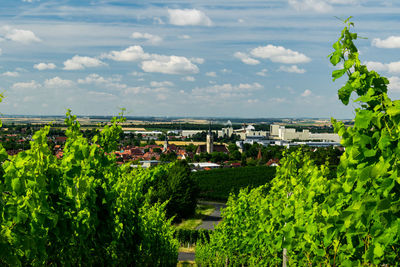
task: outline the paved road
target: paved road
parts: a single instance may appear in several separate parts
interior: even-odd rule
[[[178,261],[194,261],[195,259],[195,253],[185,252],[179,252],[178,257]]]
[[[222,218],[221,215],[221,208],[225,208],[226,206],[226,204],[224,203],[216,202],[202,201],[197,202],[200,204],[207,205],[213,205],[215,208],[214,212],[204,218],[202,224],[195,229],[201,229],[214,230],[214,225],[218,224],[219,220],[220,222]]]
[[[216,202],[202,201],[198,201],[198,204],[208,205],[212,205],[216,208],[215,209],[212,214],[209,215],[204,218],[202,224],[195,229],[203,229],[214,230],[214,224],[218,224],[218,222],[222,220],[221,213],[221,208],[225,208],[227,204],[223,203]],[[179,252],[178,257],[178,261],[194,261],[195,259],[195,253],[191,253]]]

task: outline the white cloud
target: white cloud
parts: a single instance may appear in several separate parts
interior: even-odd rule
[[[234,92],[238,93],[245,92],[249,92],[259,90],[263,88],[263,86],[262,85],[258,83],[254,83],[250,84],[246,83],[246,84],[233,85],[231,84],[215,85],[210,87],[204,88],[198,88],[191,90],[195,92],[198,91],[203,91],[209,93],[217,93]]]
[[[382,71],[387,71],[387,66],[384,64],[380,62],[368,61],[363,63],[367,66],[367,67],[369,70]]]
[[[249,99],[246,101],[250,104],[254,104],[259,102],[259,100],[257,99]]]
[[[194,57],[190,58],[191,61],[198,64],[202,64],[206,61],[202,58],[195,58]]]
[[[216,72],[208,72],[204,75],[211,77],[217,77]]]
[[[281,46],[275,46],[270,44],[262,47],[258,47],[251,50],[251,53],[254,57],[266,59],[270,59],[273,62],[288,64],[291,64],[306,63],[312,60],[311,59],[305,55],[296,51],[291,50],[285,48]]]
[[[382,71],[386,71],[392,73],[400,73],[400,61],[388,63],[384,63],[371,61],[368,61],[364,63],[367,67],[369,70]]]
[[[152,81],[150,84],[151,87],[169,87],[174,86],[174,83],[173,83],[169,81],[160,82]]]
[[[50,79],[46,79],[44,83],[44,86],[48,88],[61,88],[70,87],[74,85],[74,82],[70,80],[66,80],[62,79],[58,76]]]
[[[156,98],[157,96],[157,100],[166,100],[167,99],[167,95],[163,94],[157,94]]]
[[[193,58],[189,59],[185,57],[179,56],[168,56],[155,54],[151,54],[145,53],[141,46],[131,46],[124,50],[120,51],[113,51],[107,54],[102,55],[102,58],[107,58],[118,61],[142,61],[140,65],[143,71],[148,72],[155,72],[167,74],[191,74],[198,73],[199,70],[197,66],[192,63],[192,61],[196,63],[200,64],[204,63],[204,59],[200,58]]]
[[[287,66],[280,66],[279,71],[282,71],[291,73],[295,73],[302,74],[306,72],[306,70],[301,68],[299,68],[295,65],[293,65],[289,67]]]
[[[125,95],[134,94],[138,94],[144,90],[146,89],[143,87],[130,87],[126,89],[125,88],[124,93]]]
[[[19,75],[19,73],[18,72],[14,72],[6,71],[8,72],[4,72],[2,75],[2,76],[13,77],[18,77]]]
[[[238,19],[238,23],[244,23],[244,20],[242,19]]]
[[[39,64],[35,64],[33,67],[36,69],[40,70],[40,71],[48,69],[55,69],[56,67],[57,66],[53,63],[37,63]]]
[[[163,20],[162,19],[158,17],[154,17],[153,20],[153,24],[165,25],[163,24],[165,24]]]
[[[120,51],[112,51],[108,54],[102,55],[103,58],[106,58],[111,59],[117,61],[136,61],[148,59],[150,58],[150,54],[145,53],[142,47],[140,46],[134,45],[136,46],[131,46],[124,50]]]
[[[41,85],[35,81],[33,80],[29,82],[22,82],[14,83],[11,88],[14,89],[32,89],[37,89],[41,87]]]
[[[2,55],[2,49],[0,47],[0,55]]]
[[[108,78],[105,78],[97,74],[93,73],[94,74],[90,74],[83,79],[78,79],[77,83],[82,84],[94,84],[98,86],[101,86],[114,89],[126,89],[128,85],[124,84],[118,82],[121,81],[121,77],[117,76],[112,77]]]
[[[140,77],[144,76],[144,73],[140,72],[138,72],[134,71],[130,73],[130,75],[138,77]]]
[[[192,76],[185,76],[187,77],[183,77],[182,80],[185,81],[194,82],[196,79]]]
[[[156,56],[153,60],[145,61],[141,62],[141,68],[146,72],[154,72],[168,74],[194,74],[200,72],[197,66],[193,64],[190,60],[185,57],[175,56]]]
[[[104,63],[100,60],[96,58],[86,57],[87,56],[84,57],[76,55],[71,59],[68,60],[63,63],[64,65],[64,70],[81,70],[90,67],[97,67],[102,66],[107,64]]]
[[[282,98],[276,97],[278,98],[272,98],[271,97],[270,102],[275,103],[280,103],[287,102],[287,99],[286,98]]]
[[[373,39],[372,44],[372,45],[377,47],[380,48],[400,48],[400,36],[391,36],[386,39],[382,40],[378,38]]]
[[[179,35],[178,38],[181,39],[187,39],[185,40],[190,39],[191,39],[191,36],[187,35]]]
[[[309,10],[314,11],[320,13],[325,13],[331,11],[333,8],[327,1],[323,0],[288,0],[289,5],[299,11],[307,11]]]
[[[235,57],[239,59],[244,63],[250,65],[256,65],[260,63],[261,62],[257,60],[252,58],[248,55],[245,53],[240,52],[236,52],[234,55]]]
[[[231,73],[232,71],[232,70],[224,68],[225,69],[220,70],[221,72],[226,74],[227,73]]]
[[[303,97],[307,97],[311,95],[312,94],[311,90],[307,89],[300,95]]]
[[[35,42],[41,42],[41,39],[36,36],[33,32],[29,30],[15,29],[9,26],[3,26],[1,30],[5,32],[5,38],[12,41],[18,42],[24,44],[29,44]]]
[[[264,87],[258,83],[233,85],[229,83],[226,84],[218,85],[213,85],[208,87],[202,88],[198,88],[192,89],[191,93],[191,97],[197,101],[203,101],[207,102],[216,103],[220,101],[226,101],[226,99],[237,99],[235,100],[250,99],[252,98],[254,92],[262,89]]]
[[[162,38],[160,36],[147,33],[135,32],[130,36],[134,39],[139,39],[145,40],[152,44],[157,44],[161,42],[162,40]]]
[[[263,77],[267,76],[267,74],[268,70],[266,69],[262,69],[261,71],[256,73],[256,75],[263,76]]]
[[[393,77],[389,77],[388,79],[390,83],[388,86],[388,88],[392,91],[396,92],[400,92],[400,78],[395,76],[391,76]]]
[[[205,13],[199,10],[195,9],[168,9],[169,16],[169,20],[170,24],[181,26],[188,26],[186,25],[195,26],[211,26],[212,22],[210,18],[205,15]]]
[[[112,94],[104,92],[90,91],[88,91],[88,95],[92,97],[100,98],[104,98],[106,99],[110,98],[114,98],[116,97]]]
[[[389,72],[394,73],[400,73],[400,61],[396,62],[393,62],[386,64]]]

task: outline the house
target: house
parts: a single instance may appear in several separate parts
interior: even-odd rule
[[[279,166],[279,159],[271,159],[265,164],[268,166],[275,167]]]
[[[229,152],[226,146],[224,145],[215,145],[214,143],[213,148],[213,149],[211,153],[214,152],[220,152],[228,154]],[[207,146],[205,145],[200,145],[197,147],[196,154],[206,153],[207,151]]]

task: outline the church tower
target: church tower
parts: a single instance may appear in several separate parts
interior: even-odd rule
[[[163,152],[166,152],[168,148],[168,136],[166,132],[166,134],[163,148]]]
[[[207,153],[211,154],[213,151],[213,136],[211,130],[211,121],[210,123],[209,129],[206,139],[206,149]]]

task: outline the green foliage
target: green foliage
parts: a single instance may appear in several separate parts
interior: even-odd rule
[[[215,169],[207,171],[203,171],[193,172],[192,175],[199,187],[199,196],[202,198],[212,200],[219,200],[226,201],[231,193],[238,194],[241,188],[254,188],[267,183],[267,184],[271,181],[275,174],[275,167],[257,166],[252,167],[230,168]]]
[[[343,123],[332,119],[335,130],[342,138],[342,143],[346,149],[340,160],[335,177],[327,180],[328,168],[323,165],[317,168],[308,155],[299,150],[286,155],[282,161],[268,193],[263,186],[250,192],[242,191],[237,195],[230,198],[226,209],[223,213],[223,221],[217,227],[215,233],[210,236],[210,241],[198,244],[196,251],[196,261],[205,265],[213,263],[217,266],[228,265],[274,266],[282,264],[282,250],[287,249],[289,266],[384,266],[397,266],[400,261],[400,182],[399,174],[400,164],[400,100],[392,101],[387,95],[388,80],[360,63],[357,47],[353,44],[358,35],[351,32],[352,23],[348,19],[339,39],[333,46],[334,50],[329,59],[334,66],[343,62],[343,69],[333,71],[332,76],[335,80],[347,74],[348,80],[338,93],[339,99],[347,106],[353,93],[359,97],[354,101],[360,106],[355,110],[355,126],[346,128]]]
[[[51,126],[45,127],[34,134],[30,149],[10,158],[0,144],[1,175],[0,180],[0,218],[1,222],[0,241],[0,264],[5,266],[46,265],[143,265],[152,266],[161,265],[172,266],[176,264],[178,243],[173,238],[173,231],[169,221],[165,219],[164,205],[150,205],[146,187],[149,182],[157,177],[157,170],[147,171],[143,170],[130,172],[128,165],[117,166],[113,152],[117,146],[122,129],[119,124],[124,118],[115,118],[89,141],[81,133],[79,123],[69,110],[65,121],[68,127],[66,133],[67,139],[64,150],[63,158],[59,160],[52,154],[47,144],[47,135]]]
[[[232,265],[271,266],[282,264],[280,255],[284,247],[293,252],[301,261],[300,265],[306,265],[307,253],[312,253],[314,248],[309,239],[309,235],[318,228],[319,224],[304,220],[314,218],[315,204],[323,201],[326,190],[326,179],[322,178],[326,172],[326,167],[319,168],[312,163],[308,156],[304,156],[302,152],[299,150],[288,155],[281,161],[282,167],[277,169],[276,177],[272,180],[270,189],[265,185],[252,190],[241,190],[237,196],[233,195],[228,199],[227,208],[222,211],[223,219],[211,236],[209,244],[199,243],[196,249],[196,262],[207,265],[215,261],[217,266],[223,266],[227,261]]]
[[[152,184],[153,189],[151,193],[151,202],[160,202],[162,203],[167,201],[166,206],[166,215],[170,218],[174,216],[176,221],[178,221],[183,218],[187,218],[194,214],[196,208],[198,191],[196,183],[190,174],[190,168],[186,161],[177,161],[169,165],[159,167],[158,171],[163,170],[163,172]]]
[[[167,162],[174,162],[177,158],[177,154],[175,152],[171,151],[170,152],[161,154],[160,159],[160,161]]]
[[[188,245],[186,244],[192,245],[197,244],[195,243],[209,241],[209,237],[212,232],[212,230],[201,229],[197,230],[183,229],[177,229],[175,233],[175,238],[179,241],[181,245]]]

